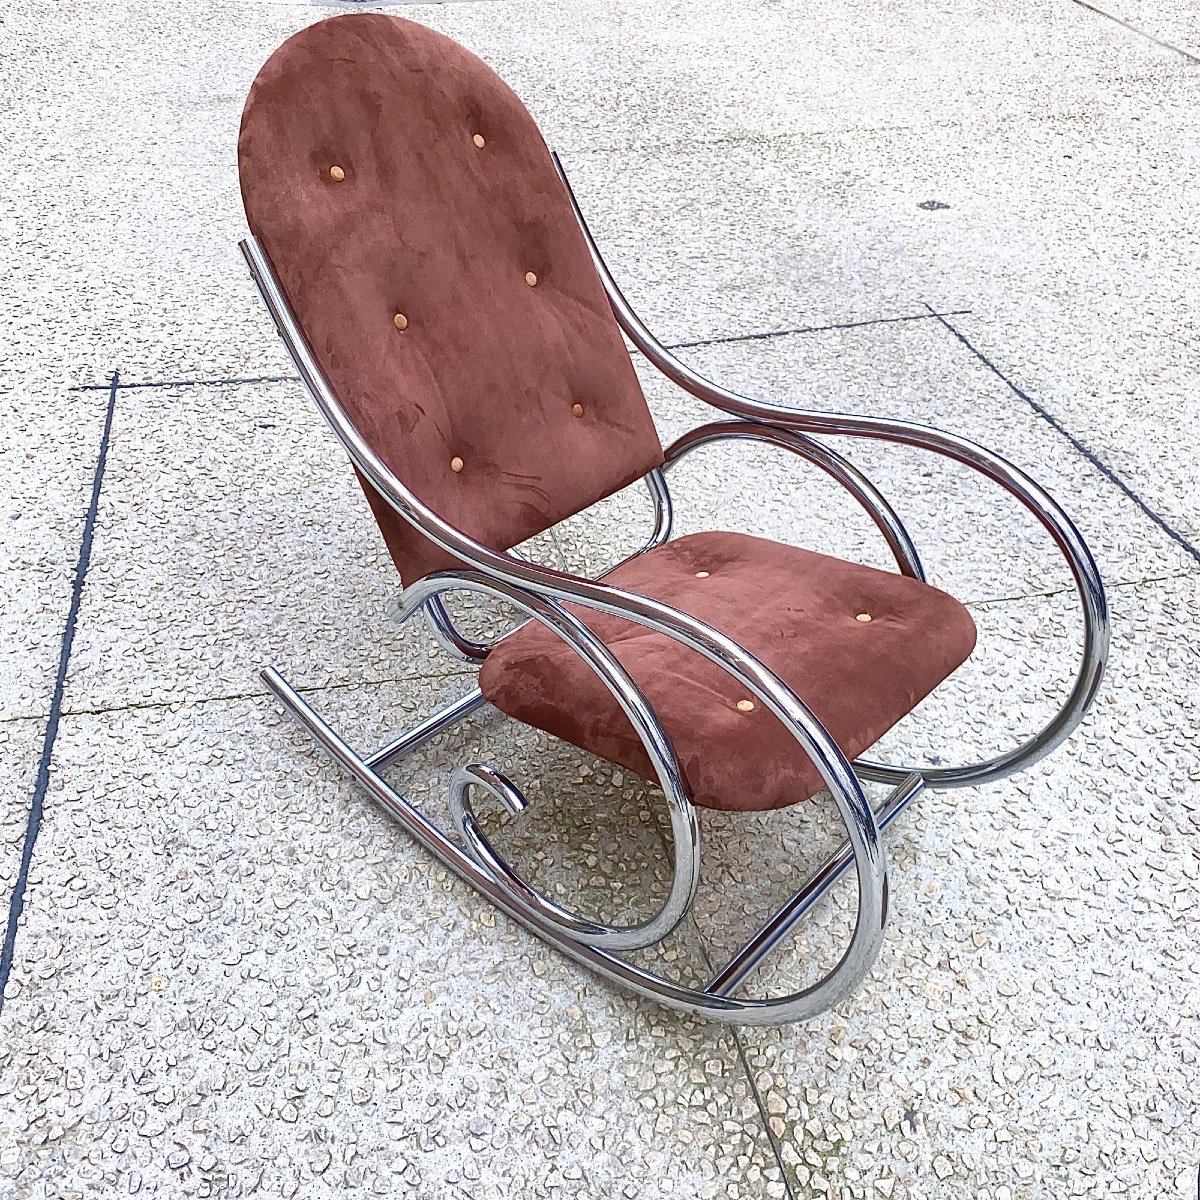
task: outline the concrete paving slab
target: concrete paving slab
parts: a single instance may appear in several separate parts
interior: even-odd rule
[[[720,155],[733,143],[774,171],[724,169],[717,198],[703,195],[711,222],[736,203],[744,232],[724,248],[727,263],[770,231],[773,217],[746,219],[761,187],[788,222],[786,237],[771,248],[807,242],[806,209],[819,218],[824,199],[805,195],[827,166],[844,193],[846,154],[769,140],[853,129],[908,129],[1013,119],[1016,114],[1077,113],[1114,79],[1171,81],[1180,68],[1175,56],[1065,6],[977,6],[970,24],[950,23],[936,6],[909,7],[904,20],[872,21],[864,4],[814,13],[789,4],[731,10],[719,24],[687,5],[584,5],[565,26],[552,6],[529,7],[516,22],[507,3],[485,3],[392,8],[442,30],[483,54],[526,100],[550,139],[572,158],[584,150],[640,150],[657,158],[664,147],[706,142]],[[129,379],[273,373],[282,359],[261,320],[234,245],[243,231],[235,163],[236,131],[244,94],[262,61],[291,31],[330,12],[311,5],[214,3],[182,23],[161,7],[135,4],[118,14],[94,4],[88,51],[97,62],[137,59],[138,70],[61,72],[56,65],[71,59],[72,27],[40,19],[37,4],[19,5],[8,29],[26,67],[10,98],[16,136],[31,139],[26,152],[14,154],[17,182],[5,222],[19,314],[12,349],[14,368],[27,371],[50,359],[52,377],[87,382],[99,361],[116,361]],[[690,221],[701,196],[691,180],[637,194],[644,169],[618,157],[584,171],[586,184],[603,181],[597,219],[606,218],[604,193],[613,193],[620,229],[652,230],[655,197]],[[792,264],[782,303],[769,303],[766,315],[803,309],[852,316],[841,302],[857,256],[844,244],[822,271],[812,272],[798,250],[783,257]],[[817,296],[796,297],[796,281],[824,277],[844,282],[831,309]],[[661,265],[674,275],[697,242],[675,238]],[[852,310],[890,311],[892,293],[876,292]],[[699,301],[665,308],[677,322]],[[726,282],[699,270],[697,289]],[[735,303],[737,318],[753,322],[754,313]],[[746,299],[745,273],[731,300]]]
[[[38,389],[0,392],[0,720],[44,716],[49,709],[101,439],[108,397],[103,392],[70,394],[60,387],[51,392]]]
[[[1053,495],[1082,530],[1109,584],[1194,571],[1197,564],[1052,428],[936,321],[916,321],[686,350],[680,355],[703,375],[743,394],[776,404],[883,416],[929,424],[980,442],[1025,469]],[[1063,560],[1040,524],[1001,488],[932,455],[849,438],[829,438],[826,443],[858,464],[893,503],[913,536],[931,581],[968,603],[1073,587]],[[869,518],[831,480],[779,450],[735,445],[701,449],[669,474],[680,532],[725,528],[768,536],[886,569],[895,565]],[[643,542],[650,528],[651,503],[640,485],[555,531],[572,567],[580,571],[614,561]],[[665,442],[724,414],[683,394],[643,362],[641,372]]]
[[[1197,713],[1180,680],[1197,667],[1196,650],[1178,632],[1200,616],[1200,582],[1189,579],[1115,590],[1116,637],[1113,663],[1094,713],[1059,753],[1011,781],[979,789],[923,796],[888,832],[892,911],[887,947],[872,978],[854,1000],[802,1030],[746,1032],[747,1054],[798,1195],[821,1194],[820,1179],[874,1181],[885,1194],[939,1198],[981,1194],[1101,1196],[1121,1184],[1133,1194],[1190,1196],[1200,1144],[1188,1064],[1197,1054],[1190,1022],[1197,969],[1193,903],[1200,864],[1200,756],[1190,735]],[[952,738],[955,761],[968,744],[990,749],[998,731],[1048,713],[1065,663],[1063,601],[1053,598],[992,606],[981,615],[986,637],[976,667],[951,681],[943,728],[968,732]],[[787,891],[780,868],[792,858],[811,859],[830,836],[828,815],[806,807],[770,827],[761,819],[710,832],[723,843],[723,876],[707,892],[698,920],[719,961]],[[795,986],[828,962],[853,919],[853,886],[841,884],[803,938],[747,985],[748,995]],[[929,745],[929,732],[901,729],[892,746],[912,752]]]
[[[39,208],[40,220],[15,226],[5,254],[11,263],[18,312],[7,372],[88,386],[116,367],[127,382],[290,373],[291,368],[251,282],[236,244],[246,233],[236,184],[236,120],[226,132],[232,147],[215,163],[161,152],[140,163],[136,174],[110,163],[91,171],[83,188],[73,186],[77,168],[65,165],[30,189],[29,203]],[[39,260],[36,273],[18,268],[18,264]]]
[[[19,1190],[51,1178],[62,1189],[319,1196],[402,1189],[429,1196],[783,1195],[785,1190],[730,1035],[614,993],[553,955],[430,862],[262,701],[252,699],[68,718],[60,735],[57,779],[42,834],[4,1020],[0,1164]],[[428,708],[451,692],[445,681],[357,696],[341,688],[315,697],[331,718],[363,718],[381,736],[398,709]],[[532,757],[523,766],[543,772],[564,791],[575,768]]]
[[[1096,79],[1152,73],[1176,67],[1175,58],[1121,29],[1062,4],[1049,7],[1015,0],[999,5],[970,4],[952,20],[934,3],[915,4],[882,23],[863,1],[814,11],[794,2],[746,5],[713,22],[706,11],[675,0],[646,5],[589,1],[575,6],[567,24],[550,5],[526,6],[516,22],[512,3],[409,4],[331,8],[321,5],[217,0],[181,23],[155,5],[132,5],[115,14],[94,2],[78,8],[96,18],[95,55],[125,58],[136,44],[139,71],[123,73],[84,72],[71,81],[44,77],[70,53],[70,27],[45,28],[38,4],[17,4],[11,33],[38,85],[77,88],[93,102],[73,117],[51,114],[45,120],[57,146],[77,137],[81,146],[103,145],[105,102],[121,104],[118,111],[150,147],[177,139],[180,145],[208,135],[183,115],[186,103],[224,104],[241,98],[262,61],[294,28],[341,13],[384,10],[438,29],[483,56],[527,102],[557,144],[607,148],[773,136],[791,132],[1010,118],[1039,104],[1063,107],[1091,101]],[[138,116],[131,103],[157,94],[165,100],[152,125]],[[180,72],[178,51],[193,38],[190,70]],[[36,94],[32,89],[16,93],[19,101]]]
[[[1200,411],[1200,351],[1181,326],[1174,329],[1151,319],[1125,325],[1097,315],[1057,308],[1042,311],[1035,323],[1011,309],[953,319],[962,332],[1012,380],[1070,428],[1191,545],[1200,547],[1200,488],[1194,464],[1200,459],[1200,429],[1195,418]]]
[[[465,1178],[461,1146],[477,1142],[484,1189],[577,1179],[579,1194],[612,1194],[671,1145],[673,1182],[704,1194],[716,1180],[707,1167],[772,1194],[769,1160],[744,1152],[751,1097],[719,1135],[740,1139],[731,1152],[706,1140],[736,1084],[725,1036],[626,1000],[554,959],[430,865],[261,701],[236,701],[67,718],[8,1007],[15,1114],[34,1131],[7,1160],[20,1180],[35,1162],[81,1184],[257,1178],[268,1190],[373,1183],[397,1150],[400,1176],[447,1196]],[[1184,1069],[1190,909],[1199,863],[1195,749],[1169,743],[1151,757],[1145,740],[1195,723],[1173,686],[1195,655],[1164,634],[1195,617],[1200,585],[1190,582],[1118,590],[1122,650],[1095,720],[1072,740],[1073,748],[1014,784],[922,800],[892,834],[895,912],[886,957],[868,985],[837,1012],[802,1029],[742,1035],[797,1194],[820,1194],[819,1178],[874,1182],[901,1195],[948,1196],[1013,1179],[1049,1184],[1126,1176],[1128,1146],[1167,1180],[1189,1153]],[[511,738],[488,717],[467,733],[474,755],[546,774],[546,794],[576,801],[535,809],[548,882],[584,873],[582,896],[611,892],[614,878],[585,864],[621,824],[638,889],[662,871],[641,788],[570,753],[556,760],[536,736]],[[1057,598],[994,606],[1001,645],[978,671],[1004,721],[1038,716],[1069,620]],[[748,915],[741,883],[781,879],[814,839],[706,815],[710,860],[700,924],[716,949]],[[327,715],[361,727],[365,747],[452,695],[456,680],[371,690],[335,689],[316,698]],[[447,734],[396,782],[430,807],[457,750]],[[1126,985],[1127,936],[1152,945],[1134,1008],[1098,1003],[1097,991]],[[635,1078],[653,1089],[650,1122],[621,1117],[599,1079]],[[531,1147],[542,1104],[579,1137]],[[676,1087],[685,1068],[700,1097],[677,1119],[657,1079]],[[430,1111],[389,1099],[433,1074],[440,1084]],[[1044,1130],[1036,1099],[1053,1087],[1073,1123]],[[976,704],[970,729],[988,749],[1000,722]],[[85,1027],[97,1054],[80,1052],[77,992],[93,996]],[[838,933],[838,905],[831,915],[805,944],[817,952]],[[481,1019],[479,987],[493,977],[506,993]],[[578,789],[590,781],[616,812],[579,806]],[[671,947],[685,976],[696,970],[693,946]],[[550,1002],[520,991],[524,977],[548,982]],[[1074,1145],[1078,1122],[1087,1122],[1094,1154]],[[1115,1140],[1122,1118],[1133,1120],[1137,1143]],[[81,1143],[106,1146],[98,1157],[63,1149]],[[537,1065],[511,1052],[534,1039]],[[1033,973],[1033,990],[1010,987],[1021,970]],[[999,833],[1014,855],[987,855]],[[530,977],[505,961],[527,952]],[[1112,772],[1136,764],[1116,794]],[[1163,1041],[1181,1063],[1163,1066]]]
[[[303,684],[440,675],[463,669],[438,648],[419,619],[397,629],[386,613],[401,585],[345,456],[298,383],[241,387],[192,387],[122,391],[119,399],[83,617],[71,665],[69,704],[76,711],[128,704],[246,694],[259,689],[257,670],[272,660]],[[553,546],[545,540],[525,546],[525,553],[558,566]]]
[[[23,2],[6,15],[6,36],[24,69],[5,89],[15,151],[13,183],[0,207],[7,237],[0,254],[14,293],[14,330],[7,367],[25,373],[51,365],[50,377],[90,384],[100,364],[120,366],[127,380],[252,374],[273,356],[284,365],[276,339],[261,333],[259,305],[235,245],[244,232],[236,172],[237,128],[246,91],[269,49],[318,15],[310,5],[215,2],[181,19],[176,10],[150,4],[132,4],[118,11],[94,1],[76,6],[70,20],[48,20],[43,5]],[[77,20],[86,26],[88,54],[80,59]]]
[[[942,310],[1021,311],[1036,330],[1043,305],[1094,313],[1112,323],[1159,329],[1164,337],[1182,332],[1196,300],[1195,241],[1181,206],[1196,181],[1194,144],[1184,135],[1195,100],[1194,78],[1182,68],[1157,81],[1109,81],[1100,106],[980,129],[955,124],[791,136],[774,141],[631,150],[620,155],[572,153],[565,162],[602,250],[631,301],[664,342],[685,342],[733,334],[813,326],[922,312],[923,301]]]
[[[856,3],[816,9],[786,0],[781,3],[756,3],[723,11],[719,21],[690,3],[588,4],[572,11],[589,36],[582,41],[549,5],[522,9],[522,22],[513,23],[509,6],[498,4],[406,6],[389,10],[432,25],[484,56],[526,100],[554,144],[566,150],[758,139],[805,131],[1000,119],[1043,105],[1066,107],[1093,99],[1096,77],[1172,69],[1178,64],[1161,50],[1060,6],[971,4],[952,19],[936,4],[913,4],[881,21],[871,5]]]

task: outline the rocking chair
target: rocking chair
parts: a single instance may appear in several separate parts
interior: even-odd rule
[[[849,997],[873,964],[883,940],[888,892],[880,831],[923,791],[996,781],[1040,759],[1066,738],[1094,699],[1107,653],[1108,619],[1101,579],[1080,533],[1050,496],[1015,466],[967,440],[907,421],[789,409],[748,400],[702,378],[664,349],[629,306],[600,257],[563,172],[521,102],[485,64],[452,41],[412,22],[374,13],[324,19],[290,38],[260,70],[245,107],[239,142],[240,179],[251,237],[240,244],[253,277],[310,394],[350,458],[403,584],[398,616],[425,614],[444,647],[480,665],[477,689],[367,755],[354,751],[272,667],[262,677],[287,710],[424,848],[534,934],[607,979],[670,1007],[722,1022],[763,1025],[804,1020]],[[859,757],[969,657],[976,629],[964,605],[928,584],[911,537],[887,500],[853,464],[811,435],[878,439],[950,457],[1002,486],[1032,512],[1067,558],[1085,617],[1082,662],[1067,702],[1046,727],[1015,750],[969,766],[891,765]],[[536,891],[490,843],[471,808],[475,788],[517,813],[527,802],[514,783],[489,766],[463,765],[450,778],[451,835],[437,827],[386,782],[380,771],[486,704],[657,783],[667,799],[673,836],[673,881],[658,913],[634,925],[603,925]],[[845,843],[702,988],[683,986],[636,965],[622,953],[660,943],[690,911],[701,867],[696,806],[742,811],[780,809],[828,789],[845,828]],[[895,574],[729,531],[694,534],[674,541],[667,472],[700,446],[740,439],[772,444],[827,472],[869,513],[899,566]],[[639,479],[648,484],[657,516],[646,546],[597,581],[530,563],[512,548]],[[857,874],[857,920],[841,960],[813,986],[777,999],[740,996],[746,978],[851,865]],[[621,333],[671,381],[728,416],[661,447]],[[449,592],[483,595],[513,606],[529,620],[491,645],[457,629],[443,601]],[[891,794],[873,811],[860,780],[889,783]]]

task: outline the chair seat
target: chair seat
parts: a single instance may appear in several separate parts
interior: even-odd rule
[[[628,561],[604,578],[604,582],[663,601],[725,633],[779,675],[806,702],[849,758],[862,754],[967,659],[975,644],[976,629],[966,607],[945,593],[913,579],[743,534],[713,532],[686,536]],[[696,804],[716,809],[750,811],[780,808],[811,797],[825,786],[815,767],[777,718],[720,668],[675,641],[625,619],[571,607],[616,656],[644,692],[670,738]],[[507,714],[655,781],[656,777],[642,743],[604,684],[568,645],[542,625],[532,622],[502,639],[482,666],[479,685],[489,702]]]

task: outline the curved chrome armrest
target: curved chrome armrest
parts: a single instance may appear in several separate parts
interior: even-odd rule
[[[895,510],[870,480],[849,460],[804,434],[755,421],[729,421],[713,423],[693,429],[675,441],[665,452],[665,466],[668,470],[697,448],[717,442],[741,440],[764,442],[787,450],[812,463],[836,480],[858,501],[880,531],[892,552],[902,574],[924,581],[925,575],[915,545]]]
[[[1042,758],[1060,744],[1079,723],[1098,691],[1108,651],[1109,617],[1105,593],[1094,559],[1077,528],[1057,502],[1033,479],[1006,459],[967,439],[921,424],[893,419],[785,408],[745,398],[700,376],[661,345],[627,302],[600,254],[557,156],[557,167],[617,321],[632,343],[670,380],[699,399],[739,418],[797,433],[861,437],[897,443],[936,453],[966,465],[997,483],[1029,509],[1054,540],[1071,570],[1082,606],[1084,629],[1082,661],[1072,690],[1058,714],[1038,733],[1011,751],[980,763],[955,768],[894,766],[861,761],[855,765],[863,776],[899,785],[909,774],[918,773],[933,787],[967,786],[999,779]]]
[[[1094,558],[1074,523],[1050,494],[1014,464],[970,440],[924,425],[892,419],[784,409],[747,400],[705,381],[696,392],[701,398],[730,412],[792,432],[850,436],[886,441],[932,452],[967,466],[996,483],[1022,503],[1050,535],[1070,569],[1080,601],[1084,627],[1081,660],[1072,689],[1056,715],[1042,729],[1010,751],[976,763],[955,767],[883,764],[863,759],[854,764],[861,776],[897,785],[912,773],[920,774],[931,788],[967,786],[998,780],[1040,760],[1062,743],[1079,724],[1098,692],[1107,659],[1110,637],[1110,620],[1105,592]]]

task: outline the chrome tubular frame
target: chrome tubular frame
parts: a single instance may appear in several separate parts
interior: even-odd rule
[[[773,1025],[809,1019],[850,996],[878,957],[887,916],[887,877],[880,831],[927,787],[961,786],[997,779],[1048,754],[1075,727],[1096,693],[1107,649],[1108,621],[1103,589],[1090,554],[1070,520],[1041,488],[1011,464],[964,439],[906,422],[781,408],[745,399],[699,377],[655,340],[621,294],[600,256],[560,166],[559,171],[618,322],[633,344],[673,382],[740,420],[716,422],[685,435],[667,451],[665,465],[645,477],[655,505],[654,530],[638,555],[664,543],[672,532],[672,505],[665,472],[702,444],[741,439],[770,443],[809,461],[839,482],[870,515],[905,575],[925,578],[916,548],[894,509],[856,466],[809,435],[832,434],[882,439],[933,451],[976,468],[1025,503],[1051,535],[1068,560],[1084,606],[1084,653],[1075,685],[1063,709],[1043,730],[1012,752],[973,766],[944,768],[849,762],[802,699],[766,666],[723,633],[668,605],[599,581],[568,575],[483,546],[439,518],[398,480],[350,421],[311,351],[261,245],[253,237],[240,244],[256,285],[313,400],[359,472],[399,515],[464,566],[433,574],[408,587],[397,601],[400,620],[424,611],[440,644],[456,657],[479,662],[491,648],[457,632],[441,600],[446,592],[467,591],[504,601],[553,630],[597,673],[635,727],[653,763],[671,811],[675,869],[667,898],[653,918],[628,927],[608,926],[574,914],[536,891],[502,858],[482,831],[470,802],[471,788],[481,789],[515,814],[527,806],[517,786],[494,768],[466,763],[452,774],[449,799],[456,832],[448,836],[391,787],[379,772],[486,704],[478,687],[364,757],[353,750],[271,666],[261,678],[292,716],[418,842],[481,894],[550,945],[616,984],[674,1009],[730,1024]],[[775,714],[817,768],[836,806],[847,836],[840,848],[718,972],[704,989],[685,987],[631,964],[620,952],[657,943],[684,918],[695,894],[699,870],[699,826],[669,740],[645,697],[614,655],[565,604],[634,621],[709,659]],[[852,865],[857,879],[855,926],[840,960],[816,984],[788,995],[758,1000],[733,994]],[[894,785],[878,811],[870,808],[859,777]]]
[[[401,595],[401,616],[409,615],[442,591],[468,586],[481,591],[486,587],[553,626],[602,675],[628,715],[647,718],[639,733],[670,745],[655,716],[604,649],[561,605],[566,602],[640,623],[704,656],[740,683],[781,721],[816,767],[837,806],[851,848],[858,886],[856,925],[841,959],[817,984],[788,996],[768,1000],[740,999],[682,987],[634,967],[608,950],[564,933],[558,917],[548,913],[434,827],[385,782],[375,768],[398,757],[482,703],[474,692],[364,759],[350,749],[272,667],[263,671],[264,682],[314,737],[372,796],[442,862],[551,944],[609,978],[675,1008],[734,1023],[773,1024],[809,1019],[851,995],[879,954],[886,918],[886,868],[874,813],[848,760],[806,704],[775,674],[726,635],[664,603],[605,584],[568,575],[488,549],[445,522],[403,486],[350,421],[308,346],[265,252],[254,238],[240,244],[256,285],[314,402],[362,475],[393,508],[434,543],[463,562],[467,569],[421,580]],[[650,544],[669,533],[669,509],[661,479],[650,481],[659,514]],[[670,909],[654,918],[666,926]]]
[[[673,524],[673,508],[671,496],[663,468],[657,468],[648,473],[645,479],[653,501],[655,517],[652,532],[647,542],[634,556],[644,553],[665,543],[670,538]]]
[[[510,889],[462,849],[368,766],[368,759],[357,754],[273,668],[267,667],[261,677],[278,700],[326,752],[363,787],[365,791],[423,847],[496,906],[557,950],[609,981],[672,1009],[723,1023],[748,1026],[777,1025],[810,1019],[848,997],[869,969],[850,956],[854,943],[835,969],[814,987],[774,999],[747,999],[684,986],[650,973],[613,953],[561,935],[557,928],[529,909],[519,905]],[[448,720],[452,706],[424,724]],[[746,969],[745,974],[767,956],[765,948]]]

